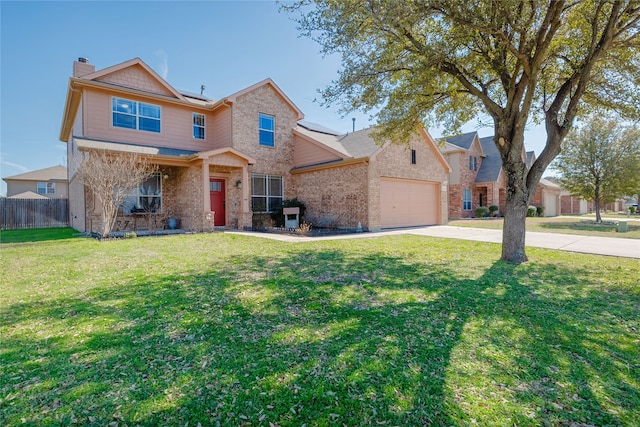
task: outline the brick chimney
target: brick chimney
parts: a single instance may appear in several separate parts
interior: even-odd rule
[[[95,66],[90,64],[88,58],[81,57],[76,61],[74,62],[73,67],[73,77],[81,77],[91,73],[95,72]]]

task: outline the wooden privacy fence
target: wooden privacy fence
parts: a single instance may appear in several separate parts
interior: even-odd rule
[[[69,225],[69,206],[68,199],[18,199],[0,198],[0,228],[3,230],[58,227],[65,227]]]

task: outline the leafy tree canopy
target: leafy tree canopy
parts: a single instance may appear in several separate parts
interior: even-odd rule
[[[556,160],[553,167],[561,173],[560,180],[563,187],[573,194],[595,202],[597,219],[600,222],[600,203],[610,203],[623,196],[632,195],[640,186],[640,129],[633,126],[624,127],[615,120],[606,117],[596,116],[587,121],[585,125],[570,132],[563,143],[563,150]]]
[[[541,122],[547,114],[551,119],[549,124],[568,131],[575,114],[575,104],[584,96],[585,109],[590,105],[602,105],[619,110],[626,117],[638,118],[640,111],[640,56],[639,31],[640,3],[636,1],[585,1],[511,0],[466,2],[457,0],[339,0],[299,1],[293,8],[304,9],[298,20],[302,34],[317,40],[325,54],[341,54],[342,62],[339,79],[321,93],[326,103],[341,102],[344,112],[356,109],[372,110],[381,108],[377,119],[384,125],[383,135],[407,138],[417,125],[442,125],[452,133],[478,114],[487,114],[497,122],[507,117],[523,128],[529,119]]]
[[[502,260],[524,262],[525,217],[528,204],[545,169],[560,152],[561,144],[577,115],[596,108],[614,109],[625,118],[640,118],[640,3],[636,0],[333,0],[301,0],[286,9],[300,12],[297,19],[301,33],[319,42],[323,53],[341,55],[342,64],[338,79],[322,92],[326,103],[341,102],[344,111],[355,109],[376,110],[379,125],[376,135],[381,140],[406,141],[417,126],[443,125],[447,131],[454,132],[472,118],[486,113],[493,121],[495,142],[502,159],[507,185]],[[532,122],[544,122],[547,134],[545,147],[529,169],[524,161],[524,130]]]

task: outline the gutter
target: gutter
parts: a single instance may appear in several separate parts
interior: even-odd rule
[[[329,161],[305,166],[297,167],[290,170],[290,174],[298,174],[315,171],[345,166],[361,163],[368,164],[370,159],[367,157],[345,160],[342,159]]]

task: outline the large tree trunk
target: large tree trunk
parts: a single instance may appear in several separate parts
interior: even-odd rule
[[[528,169],[523,159],[524,149],[524,129],[522,123],[514,119],[496,122],[495,130],[498,137],[495,141],[500,152],[506,180],[506,203],[504,217],[501,260],[516,263],[522,263],[528,260],[525,250],[526,216],[531,192],[527,184]]]
[[[507,189],[506,209],[504,217],[502,244],[502,253],[501,260],[516,263],[526,262],[528,260],[525,250],[526,216],[528,207],[529,197],[528,192],[522,191],[512,192]]]

